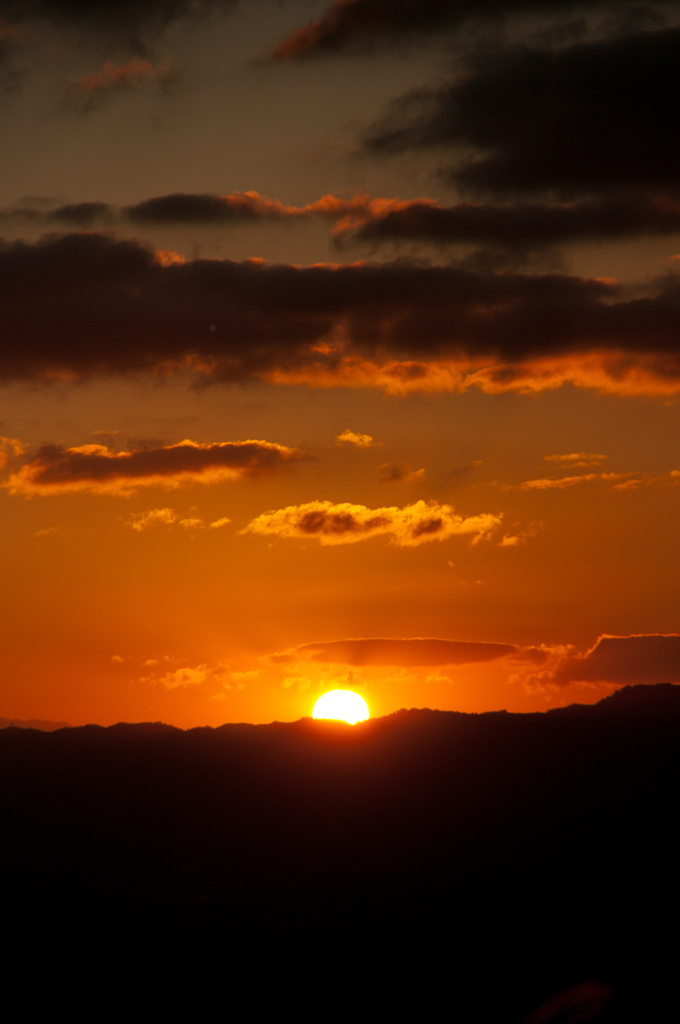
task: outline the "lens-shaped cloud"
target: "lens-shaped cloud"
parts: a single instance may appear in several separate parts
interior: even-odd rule
[[[544,661],[547,655],[538,648],[521,648],[512,644],[485,642],[470,642],[431,638],[362,638],[312,643],[299,646],[293,650],[270,656],[270,662],[283,664],[304,661],[328,664],[343,664],[353,666],[425,667],[469,664],[496,660],[501,658],[538,663]]]

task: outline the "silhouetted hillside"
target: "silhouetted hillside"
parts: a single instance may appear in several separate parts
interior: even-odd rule
[[[48,720],[34,719],[27,720],[0,718],[0,729],[11,728],[33,729],[37,730],[50,732],[69,727],[69,723],[63,722],[56,722]]]
[[[145,956],[167,965],[168,949],[194,965],[272,956],[278,964],[339,954],[369,958],[373,978],[390,979],[381,1006],[414,1004],[427,1017],[444,993],[463,1021],[515,1021],[560,989],[586,982],[613,987],[614,1000],[591,1017],[568,1016],[563,1008],[542,1020],[653,1020],[675,975],[675,923],[679,909],[675,837],[680,777],[680,687],[627,687],[593,707],[575,706],[542,714],[467,714],[421,710],[404,711],[355,726],[304,719],[296,723],[180,730],[159,724],[75,728],[48,733],[8,728],[0,733],[0,804],[3,907],[17,934],[51,931],[73,921],[100,945],[145,942]]]

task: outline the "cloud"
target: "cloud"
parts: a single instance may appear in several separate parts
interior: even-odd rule
[[[662,190],[677,196],[679,161],[674,136],[668,127],[680,118],[680,95],[675,85],[680,53],[680,28],[669,29],[576,44],[559,49],[506,48],[489,50],[477,56],[466,71],[440,87],[413,91],[396,100],[387,116],[370,130],[364,144],[373,154],[441,147],[475,154],[461,158],[447,170],[451,181],[457,185],[493,193],[556,192],[566,196],[595,191],[610,195],[620,189]]]
[[[98,101],[113,93],[137,88],[144,85],[157,84],[165,88],[178,80],[178,74],[167,61],[155,67],[148,61],[134,59],[125,64],[117,65],[110,61],[106,61],[100,71],[73,80],[67,87],[66,95],[69,100],[80,105],[84,109],[89,109]]]
[[[133,513],[128,516],[125,521],[136,531],[141,532],[150,526],[157,525],[169,525],[177,522],[177,515],[173,509],[167,508],[151,509],[147,512]]]
[[[112,453],[105,445],[93,444],[70,448],[55,444],[44,445],[19,471],[11,475],[2,486],[14,495],[32,496],[80,491],[128,496],[141,487],[156,486],[171,488],[193,483],[212,483],[254,476],[304,458],[300,451],[270,442],[253,440],[201,444],[185,439],[179,444]]]
[[[578,453],[556,454],[552,454],[544,456],[544,461],[564,463],[580,466],[585,466],[591,464],[598,464],[605,460],[607,456],[602,454],[579,452]]]
[[[230,523],[232,521],[227,517],[222,517],[212,522],[208,525],[212,529],[218,529]]]
[[[389,0],[334,0],[321,18],[294,32],[276,45],[268,55],[270,59],[278,61],[301,60],[363,45],[373,47],[378,44],[388,44],[430,33],[438,33],[447,28],[456,29],[466,22],[490,19],[532,11],[567,13],[583,6],[574,0]]]
[[[20,441],[15,438],[0,436],[0,469],[6,466],[11,456],[20,456],[24,450]]]
[[[582,474],[574,476],[551,478],[544,478],[525,481],[516,487],[520,490],[547,490],[554,489],[563,490],[584,483],[599,481],[609,484],[616,490],[627,490],[636,489],[642,486],[659,485],[675,485],[680,484],[680,470],[672,470],[663,474],[659,474],[632,472],[621,473],[607,472]]]
[[[346,428],[343,432],[336,437],[336,442],[340,444],[346,443],[365,448],[373,445],[373,437],[367,434],[358,434]]]
[[[29,197],[7,205],[0,211],[0,221],[24,221],[41,226],[53,227],[55,222],[64,224],[71,228],[88,229],[97,224],[113,224],[119,217],[118,208],[103,202],[91,202],[71,203],[59,205],[52,199],[45,197]]]
[[[317,217],[336,222],[338,233],[346,230],[349,224],[361,224],[384,204],[395,201],[374,199],[362,194],[347,200],[329,194],[309,204],[294,206],[261,195],[255,191],[237,192],[222,195],[209,193],[175,193],[152,197],[134,204],[118,207],[102,202],[90,202],[55,205],[54,199],[26,199],[10,204],[0,211],[0,220],[22,220],[49,225],[56,221],[80,228],[87,228],[97,224],[131,223],[139,226],[199,225],[222,226],[308,220]],[[151,80],[153,70],[148,63],[131,62],[128,69],[139,69],[139,75],[120,73],[110,64],[110,74],[101,73],[77,81],[87,83],[73,93],[88,95]],[[167,82],[173,79],[168,71]]]
[[[541,664],[547,656],[538,648],[521,648],[512,644],[485,642],[470,642],[428,638],[391,639],[387,638],[368,638],[364,639],[351,639],[305,644],[290,651],[272,655],[269,660],[274,663],[286,664],[297,661],[358,666],[370,666],[417,667],[457,665],[486,662],[504,658]]]
[[[302,206],[293,206],[250,191],[225,194],[176,193],[153,197],[121,208],[99,201],[56,205],[50,200],[24,200],[9,205],[0,211],[0,221],[23,220],[48,226],[58,222],[80,230],[99,225],[134,224],[140,226],[200,225],[222,227],[233,225],[305,221],[316,217],[335,222],[333,237],[339,247],[346,241],[371,244],[424,242],[441,245],[479,243],[501,246],[523,253],[542,246],[571,241],[613,239],[680,233],[680,204],[673,197],[634,193],[592,198],[569,204],[524,203],[508,205],[461,203],[447,208],[427,199],[406,200],[360,195],[348,200],[331,195]],[[100,92],[116,86],[114,77],[102,79]]]
[[[317,216],[341,222],[344,218],[364,218],[371,207],[371,200],[364,195],[349,200],[327,195],[312,203],[301,206],[290,205],[261,195],[255,190],[222,195],[212,194],[178,193],[156,197],[122,208],[122,215],[135,224],[221,224],[272,221],[304,220]]]
[[[385,483],[401,482],[402,483],[411,483],[418,482],[424,479],[425,473],[424,469],[412,470],[407,466],[403,466],[393,463],[386,463],[380,466],[379,473],[379,481]]]
[[[595,473],[557,478],[545,478],[528,480],[518,485],[519,489],[531,490],[566,489],[580,484],[602,479],[605,474]]]
[[[242,680],[248,678],[248,673],[232,673],[228,664],[222,663],[188,665],[171,656],[165,655],[162,659],[150,658],[143,662],[144,667],[150,668],[151,672],[139,680],[143,683],[162,686],[167,689],[171,690],[189,687],[203,686],[208,684],[213,688],[218,687],[220,692],[232,690],[232,682],[236,681],[236,689],[242,689],[246,686]],[[209,699],[219,699],[216,695]]]
[[[110,35],[138,49],[145,49],[145,41],[160,34],[172,24],[182,20],[208,14],[212,11],[227,11],[235,6],[235,0],[130,0],[88,0],[82,3],[71,0],[0,0],[0,18],[10,25],[37,22],[48,22],[59,28],[73,29],[89,35]]]
[[[186,529],[199,529],[204,527],[205,525],[201,519],[194,517],[190,517],[179,520],[179,525]]]
[[[301,693],[308,689],[311,685],[311,680],[303,676],[288,676],[284,678],[282,685],[284,689],[294,689],[296,693]]]
[[[391,507],[372,509],[362,505],[346,503],[335,504],[328,501],[315,501],[265,513],[250,522],[242,532],[246,532],[290,538],[314,539],[325,545],[353,543],[383,534],[400,546],[415,546],[428,541],[443,540],[456,535],[469,535],[476,541],[488,535],[500,525],[500,516],[487,513],[465,518],[456,515],[451,506],[421,500],[403,508]]]
[[[161,675],[152,674],[141,679],[141,683],[150,683],[162,686],[169,690],[202,685],[208,682],[224,684],[223,666],[218,666],[217,669],[211,668],[206,664],[201,664],[194,667],[188,666],[182,666]],[[151,660],[145,664],[151,664]]]
[[[46,217],[52,220],[60,221],[74,227],[82,229],[91,227],[96,223],[109,222],[113,220],[114,214],[114,208],[104,202],[83,202],[85,203],[67,204],[63,205],[51,211]]]
[[[403,201],[383,199],[367,200],[363,209],[341,219],[333,232],[337,244],[347,240],[357,243],[377,244],[426,243],[439,245],[474,244],[502,246],[523,253],[542,247],[578,241],[611,240],[680,233],[680,202],[671,197],[633,191],[613,196],[606,195],[563,204],[525,203],[506,205],[462,203],[446,207],[426,199]]]
[[[0,299],[3,305],[3,332],[0,341],[0,380],[72,380],[145,371],[161,375],[190,371],[207,381],[265,380],[273,383],[383,388],[387,392],[483,390],[533,392],[570,383],[611,393],[671,395],[680,391],[680,276],[668,275],[647,286],[627,289],[612,281],[561,274],[480,273],[458,267],[403,262],[296,265],[269,264],[261,260],[167,260],[134,240],[119,241],[96,233],[47,236],[35,244],[16,242],[0,244]]]
[[[500,543],[500,547],[514,547],[521,546],[529,542],[540,530],[544,528],[544,524],[538,520],[529,524],[527,528],[516,533],[508,533],[503,536]]]
[[[542,682],[565,686],[574,682],[606,683],[619,685],[630,684],[653,684],[661,682],[680,682],[680,634],[636,634],[625,636],[601,635],[591,649],[580,655],[568,655],[560,659],[554,671],[537,676]]]

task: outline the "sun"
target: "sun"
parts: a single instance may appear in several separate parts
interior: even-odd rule
[[[354,691],[337,689],[326,693],[317,700],[313,710],[313,719],[327,719],[342,720],[350,724],[369,719],[369,710],[365,700]]]

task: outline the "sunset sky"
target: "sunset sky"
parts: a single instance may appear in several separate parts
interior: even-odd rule
[[[381,716],[403,707],[530,711],[599,699],[623,684],[680,681],[680,451],[680,2],[571,2],[567,0],[97,0],[0,0],[0,292],[0,511],[3,525],[1,718],[103,723],[159,720],[182,727],[300,719],[326,689],[352,688]]]

